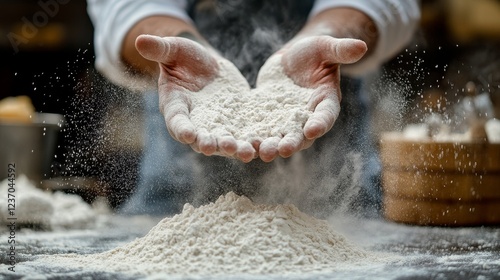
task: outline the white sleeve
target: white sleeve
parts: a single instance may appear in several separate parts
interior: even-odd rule
[[[316,0],[309,17],[311,17],[323,11],[331,8],[344,7],[354,8],[363,12],[367,15],[375,22],[379,35],[378,41],[374,50],[369,57],[367,57],[355,64],[342,66],[343,68],[342,73],[352,76],[360,76],[376,69],[383,63],[389,60],[401,50],[410,41],[419,22],[420,18],[420,4],[419,0]]]
[[[187,4],[187,0],[151,0],[147,1],[141,0],[87,0],[88,5],[87,10],[94,27],[95,67],[107,78],[112,82],[118,85],[134,89],[142,88],[146,86],[151,86],[145,81],[141,81],[128,72],[125,65],[121,60],[121,50],[124,38],[128,32],[138,21],[149,16],[158,15],[163,15],[175,17],[190,22],[191,20],[186,12]]]

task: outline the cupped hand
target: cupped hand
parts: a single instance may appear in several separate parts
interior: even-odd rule
[[[314,89],[308,104],[309,109],[313,112],[304,125],[302,134],[298,133],[292,133],[278,137],[265,139],[259,146],[259,157],[264,161],[269,162],[279,156],[286,158],[303,149],[310,147],[315,140],[330,130],[339,114],[341,97],[340,84],[340,65],[354,63],[360,59],[367,52],[367,46],[363,41],[354,39],[339,39],[328,36],[311,36],[290,43],[271,57],[268,61],[277,58],[273,56],[281,56],[281,64],[286,75],[298,86],[306,88]],[[261,77],[261,73],[265,73],[264,68],[268,66],[267,61],[259,72],[257,87],[262,79],[269,83],[269,77]]]
[[[211,133],[205,129],[197,128],[190,119],[190,113],[193,109],[190,94],[201,91],[219,75],[219,62],[224,59],[214,51],[188,39],[177,37],[160,37],[148,35],[141,35],[136,40],[136,48],[143,57],[149,60],[158,62],[160,71],[158,81],[158,86],[160,110],[164,116],[168,131],[174,139],[184,144],[188,144],[196,151],[208,155],[219,155],[236,158],[247,163],[256,157],[256,149],[250,143],[243,141],[238,141],[229,133],[220,132],[216,134]],[[243,76],[241,76],[242,82],[247,83]],[[238,71],[235,66],[233,71]]]

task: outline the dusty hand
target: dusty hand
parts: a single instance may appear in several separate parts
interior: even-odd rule
[[[255,150],[250,143],[243,141],[238,141],[229,133],[219,133],[215,135],[206,130],[195,127],[189,117],[192,104],[190,96],[191,93],[200,91],[215,80],[219,73],[219,61],[224,59],[214,52],[195,42],[188,39],[176,37],[159,37],[147,35],[140,35],[136,41],[136,47],[140,54],[145,58],[159,63],[160,71],[158,83],[158,88],[160,103],[160,109],[165,118],[167,128],[172,137],[181,143],[188,144],[196,151],[208,155],[214,154],[236,158],[245,162],[251,161],[255,156]]]
[[[281,138],[275,137],[266,139],[259,145],[259,155],[262,160],[268,162],[279,156],[286,158],[301,150],[311,146],[314,140],[322,136],[331,129],[339,113],[341,96],[340,87],[340,65],[357,62],[367,51],[366,45],[363,41],[352,39],[338,39],[328,36],[314,36],[304,38],[288,44],[273,56],[282,56],[281,61],[285,74],[299,86],[315,89],[308,103],[309,109],[313,112],[303,127],[303,134],[287,134]],[[260,73],[265,72],[261,69]]]

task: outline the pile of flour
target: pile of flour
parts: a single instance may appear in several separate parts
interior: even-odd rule
[[[132,275],[167,275],[171,276],[257,275],[316,273],[330,272],[347,267],[354,268],[361,264],[373,263],[377,258],[374,254],[359,248],[350,243],[342,236],[334,231],[326,221],[316,219],[301,212],[294,205],[263,205],[255,204],[247,198],[230,192],[213,203],[196,208],[189,204],[185,205],[182,213],[163,220],[153,227],[147,235],[121,247],[103,253],[90,255],[78,255],[74,254],[46,256],[39,260],[45,263],[61,265],[68,268],[116,272]]]
[[[9,216],[8,204],[6,203],[0,203],[0,221],[9,222],[13,220],[6,219],[15,217],[16,225],[34,225],[42,228],[51,230],[64,229],[81,229],[93,227],[97,220],[97,214],[92,207],[79,196],[57,192],[44,191],[36,187],[24,174],[16,178],[15,183],[15,192],[8,192],[9,183],[6,178],[0,185],[0,192],[5,202],[7,202],[7,194],[13,194],[15,197],[15,207],[14,216]]]
[[[314,90],[298,86],[285,74],[281,65],[281,55],[275,55],[268,60],[260,71],[256,89],[251,89],[247,82],[234,65],[227,61],[223,60],[219,63],[220,69],[220,76],[200,91],[191,94],[192,108],[190,115],[191,121],[199,128],[205,129],[215,135],[231,133],[236,139],[246,140],[256,137],[265,138],[282,136],[289,133],[303,133],[302,128],[312,112],[307,106],[311,95]]]

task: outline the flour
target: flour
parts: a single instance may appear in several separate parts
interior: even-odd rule
[[[308,102],[314,89],[303,88],[295,84],[283,71],[281,64],[281,55],[275,55],[268,60],[260,71],[256,89],[251,89],[247,82],[234,65],[222,59],[219,64],[220,68],[220,75],[215,80],[200,91],[191,94],[192,107],[190,118],[194,125],[200,129],[205,129],[216,136],[230,133],[238,140],[247,140],[257,137],[261,138],[280,137],[289,133],[303,133],[303,127],[312,112],[308,106]]]
[[[492,143],[500,144],[500,119],[492,118],[485,123],[485,131],[486,131],[489,142]]]
[[[405,139],[415,141],[431,141],[439,143],[451,142],[452,143],[472,143],[474,139],[471,128],[463,133],[455,132],[451,132],[450,127],[442,124],[438,133],[429,136],[429,132],[431,129],[428,124],[424,123],[419,123],[417,124],[409,124],[402,130],[402,135]],[[494,122],[499,122],[494,119],[491,119],[486,122],[485,127],[485,131],[487,135],[489,143],[500,143],[500,125]],[[494,127],[496,124],[496,128]]]
[[[263,205],[255,204],[247,198],[230,192],[213,203],[196,208],[189,204],[185,205],[182,213],[162,220],[145,236],[120,247],[103,253],[90,255],[57,255],[44,257],[40,261],[74,268],[126,273],[136,275],[150,275],[165,274],[173,276],[190,275],[205,275],[278,274],[317,273],[337,270],[348,265],[352,267],[375,260],[375,255],[355,246],[333,230],[326,221],[317,219],[300,212],[294,205]]]
[[[26,176],[22,175],[15,178],[15,192],[12,193],[8,192],[9,183],[7,179],[0,183],[0,191],[6,202],[8,193],[15,195],[15,216],[17,225],[33,225],[41,227],[45,229],[80,229],[92,227],[97,219],[97,215],[90,205],[83,201],[80,196],[56,192],[48,192],[35,187]],[[0,203],[0,221],[7,222],[8,214],[7,203]]]

